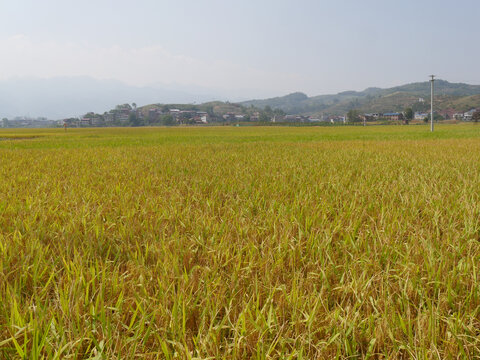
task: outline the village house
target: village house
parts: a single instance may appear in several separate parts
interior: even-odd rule
[[[91,125],[94,126],[101,126],[105,124],[105,122],[102,116],[98,115],[94,116],[96,117],[91,118]]]
[[[427,115],[429,114],[422,112],[415,112],[414,115],[414,120],[422,121],[429,116]]]
[[[84,127],[88,127],[92,125],[91,118],[89,118],[83,117],[79,122],[79,126]]]
[[[121,113],[116,115],[115,118],[115,120],[120,122],[125,123],[129,121],[130,114],[128,113],[129,114],[122,112]]]
[[[254,122],[259,121],[260,114],[259,112],[255,112],[250,116],[250,120]]]
[[[376,120],[382,115],[379,113],[372,113],[368,114],[365,114],[374,120]]]
[[[207,112],[197,111],[194,116],[193,119],[196,125],[197,124],[204,124],[208,123],[208,114]]]
[[[463,120],[466,121],[471,121],[473,116],[473,114],[476,110],[477,109],[472,109],[468,111],[463,114]]]
[[[330,123],[334,124],[337,123],[341,123],[345,124],[347,119],[347,117],[345,116],[331,116],[329,119]]]
[[[300,123],[307,122],[309,121],[307,116],[297,115],[286,115],[285,117],[284,115],[282,122],[293,123]]]
[[[377,113],[369,113],[360,115],[359,116],[362,121],[373,121],[378,120],[381,114]]]
[[[107,113],[106,111],[103,116],[106,123],[113,123],[115,120],[115,114],[113,110],[111,110]]]
[[[231,112],[229,112],[223,115],[223,119],[226,121],[235,121],[236,119],[235,114]]]
[[[395,112],[391,112],[389,113],[384,113],[383,116],[386,120],[395,121],[403,120],[403,114],[401,113]]]
[[[155,122],[159,120],[160,116],[163,115],[163,111],[160,109],[154,108],[150,108],[152,109],[148,109],[148,117],[149,121]]]
[[[204,124],[208,123],[209,117],[207,112],[194,110],[189,110],[169,109],[169,113],[178,124]],[[160,111],[159,114],[163,114]]]

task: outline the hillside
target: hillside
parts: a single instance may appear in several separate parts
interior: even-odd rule
[[[386,89],[372,87],[360,92],[354,91],[347,91],[336,94],[310,97],[302,93],[294,93],[282,97],[260,100],[252,100],[241,103],[242,105],[263,108],[268,105],[274,109],[279,109],[291,114],[324,114],[341,115],[352,109],[357,109],[363,112],[377,112],[400,111],[407,107],[412,107],[418,111],[423,111],[428,108],[430,92],[430,82],[425,82],[408,84]],[[461,111],[480,106],[480,85],[472,85],[460,83],[453,83],[443,80],[436,80],[435,89],[437,104],[445,108],[452,108]],[[425,98],[425,102],[421,102],[418,98]]]
[[[4,117],[11,118],[18,116],[26,116],[33,117],[42,116],[52,119],[58,119],[80,115],[91,111],[102,113],[118,104],[128,103],[147,104],[158,102],[167,103],[183,103],[202,102],[223,98],[218,95],[202,95],[174,89],[160,84],[153,86],[139,87],[112,80],[102,80],[86,77],[59,77],[46,79],[28,78],[18,78],[6,80],[0,80],[0,119]]]
[[[456,111],[462,111],[466,109],[468,109],[475,108],[480,106],[480,94],[476,94],[476,95],[467,96],[456,98],[445,100],[445,101],[442,105],[447,108],[452,108]]]

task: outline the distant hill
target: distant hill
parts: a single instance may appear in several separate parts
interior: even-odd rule
[[[363,112],[377,112],[400,111],[410,105],[416,110],[423,111],[428,107],[430,92],[430,82],[415,83],[384,89],[372,87],[360,92],[354,91],[347,91],[332,95],[324,95],[309,97],[302,93],[295,93],[284,96],[261,100],[253,100],[242,102],[242,105],[262,108],[269,106],[274,109],[280,109],[290,114],[318,114],[322,113],[336,115],[344,114],[352,109],[357,109]],[[480,103],[475,96],[480,94],[480,85],[472,85],[460,83],[452,83],[440,79],[435,81],[435,93],[442,106],[453,108],[460,111],[470,107],[479,107]],[[419,102],[419,98],[425,98],[425,102]]]
[[[29,78],[19,78],[0,81],[0,119],[4,117],[11,118],[18,116],[39,117],[46,117],[50,119],[60,119],[84,114],[91,111],[99,113],[105,112],[119,104],[128,103],[146,104],[159,102],[166,103],[187,103],[211,101],[218,98],[214,95],[202,95],[174,89],[160,85],[141,87],[132,86],[115,80],[99,80],[88,77],[58,77],[49,79]]]
[[[115,80],[99,80],[88,77],[60,77],[51,79],[19,78],[0,81],[0,119],[4,117],[11,118],[18,116],[37,117],[46,117],[50,119],[59,119],[79,116],[89,112],[104,113],[119,104],[134,102],[140,106],[144,104],[180,104],[171,106],[187,109],[195,107],[200,110],[218,114],[231,113],[238,114],[256,111],[250,107],[264,109],[267,105],[274,109],[280,109],[289,114],[316,115],[342,115],[354,108],[363,112],[378,112],[401,111],[408,106],[412,106],[414,110],[421,111],[428,109],[430,89],[430,82],[415,83],[384,89],[373,87],[360,91],[345,91],[337,94],[308,97],[305,93],[297,92],[284,96],[261,100],[253,100],[242,102],[237,104],[212,100],[224,100],[226,96],[213,89],[210,95],[208,89],[192,88],[192,94],[188,88],[183,89],[173,86],[155,85],[143,87],[131,86]],[[480,86],[436,80],[436,106],[461,111],[480,106]],[[419,98],[425,98],[425,102],[418,102]]]

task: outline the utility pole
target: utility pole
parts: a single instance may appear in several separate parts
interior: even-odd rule
[[[434,130],[434,116],[433,107],[434,89],[434,84],[435,78],[434,80],[435,75],[430,75],[431,79],[430,81],[431,83],[431,119],[431,132],[435,131]]]

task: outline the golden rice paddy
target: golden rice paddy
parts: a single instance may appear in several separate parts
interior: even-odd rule
[[[301,359],[353,358],[402,359],[479,358],[480,346],[480,128],[473,125],[440,126],[432,135],[425,126],[359,127],[257,127],[98,129],[0,130],[0,145],[0,359]]]

